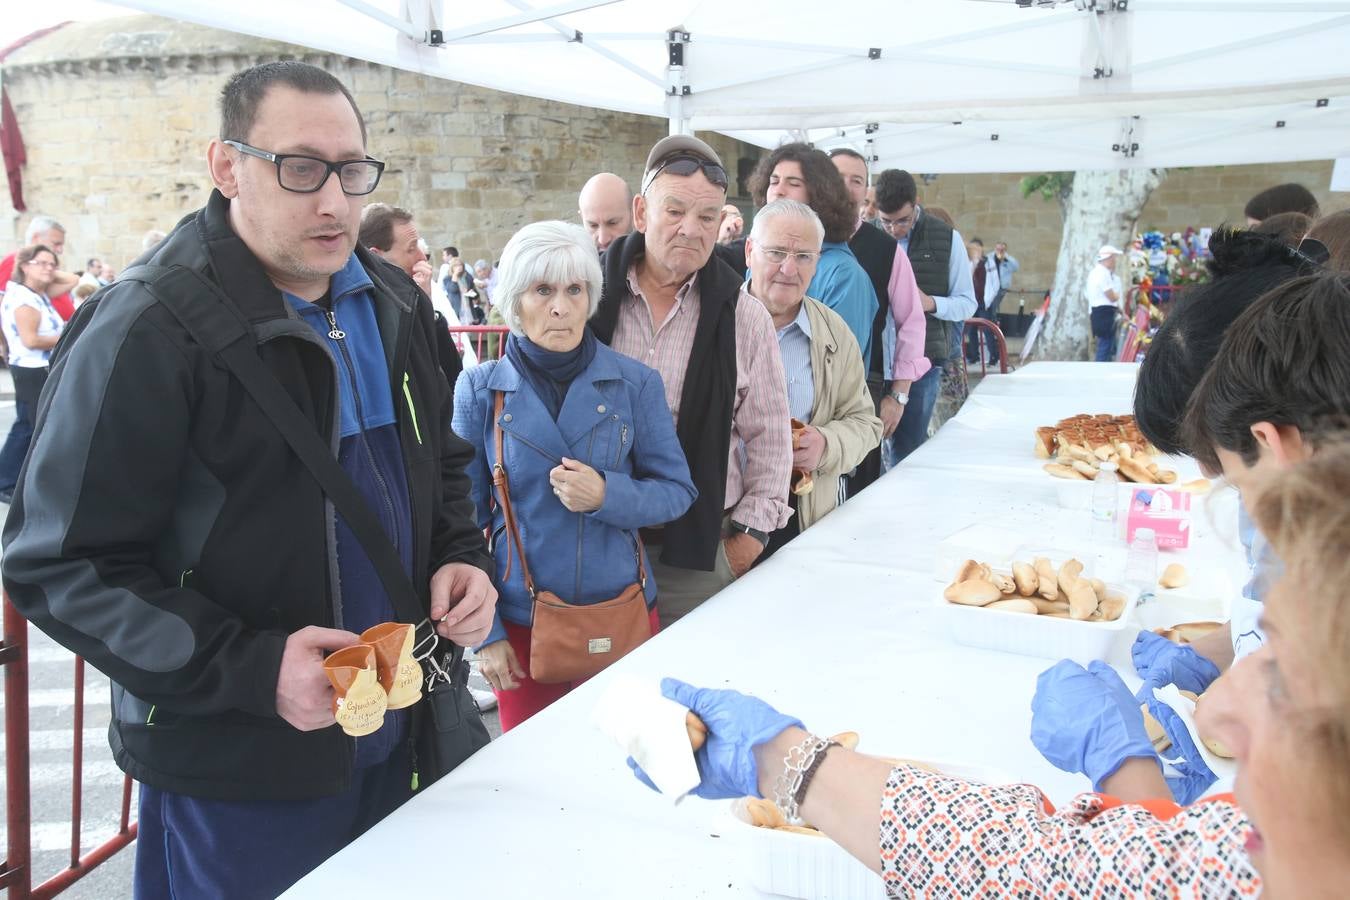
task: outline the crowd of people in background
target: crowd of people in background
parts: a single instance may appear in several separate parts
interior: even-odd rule
[[[355,101],[336,79],[308,65],[281,61],[236,74],[222,96],[222,132],[207,154],[215,189],[206,206],[168,235],[149,233],[134,277],[92,257],[80,273],[60,267],[66,229],[48,216],[32,220],[22,248],[0,263],[0,319],[16,390],[16,420],[0,452],[0,503],[19,497],[6,529],[5,582],[24,614],[115,676],[114,732],[143,788],[137,877],[177,882],[181,894],[241,885],[212,861],[212,843],[228,832],[253,840],[258,876],[280,888],[406,798],[410,717],[394,715],[350,756],[337,740],[320,660],[369,625],[415,609],[442,638],[473,647],[509,730],[589,677],[560,674],[537,611],[546,592],[568,607],[637,608],[638,642],[671,625],[791,542],[925,443],[943,385],[963,384],[962,363],[998,360],[997,342],[964,332],[968,319],[996,317],[1020,267],[1005,242],[966,238],[946,210],[922,204],[914,176],[896,168],[873,174],[863,154],[790,142],[766,154],[748,180],[754,215],[727,201],[731,177],[715,149],[692,135],[670,135],[651,148],[638,185],[600,172],[579,187],[578,222],[529,223],[508,240],[497,264],[442,245],[436,271],[412,210],[365,200],[381,180]],[[1349,411],[1344,382],[1350,211],[1323,216],[1307,190],[1282,184],[1247,204],[1250,231],[1219,235],[1216,269],[1279,268],[1239,317],[1238,277],[1221,274],[1207,306],[1178,304],[1154,357],[1140,371],[1139,425],[1162,449],[1190,453],[1243,489],[1259,599],[1276,573],[1257,531],[1294,564],[1267,621],[1308,637],[1319,658],[1344,658],[1344,619],[1314,647],[1305,598],[1332,583],[1314,563],[1344,540],[1346,454],[1330,433]],[[1158,854],[1118,845],[1115,871],[1183,881],[1198,871],[1243,888],[1257,878],[1237,836],[1249,822],[1230,797],[1183,810],[1107,803],[1182,796],[1164,778],[1135,701],[1112,671],[1061,664],[1041,678],[1032,738],[1054,764],[1088,774],[1100,795],[1056,815],[1037,792],[936,784],[932,774],[840,752],[830,755],[807,796],[812,819],[903,891],[931,886],[877,853],[876,803],[894,810],[886,831],[924,827],[912,797],[988,805],[1011,836],[999,864],[1020,846],[1069,862],[1107,837],[1143,829]],[[418,582],[413,598],[397,595],[366,532],[302,478],[266,420],[247,412],[184,312],[162,298],[183,270],[212,285],[198,305],[218,304],[257,328],[257,353],[324,438],[392,544],[393,564]],[[753,759],[829,748],[758,700],[671,683],[667,692],[715,725],[699,760],[708,796],[768,793]],[[1316,764],[1344,774],[1344,721],[1300,694],[1246,710],[1232,687],[1222,714],[1244,764],[1278,740],[1259,729],[1295,717],[1334,730]],[[1109,360],[1124,294],[1116,246],[1104,245],[1076,303],[1087,301],[1096,360]],[[1287,658],[1292,646],[1234,648],[1250,622],[1205,667],[1140,638],[1134,663],[1167,684],[1201,670],[1209,681],[1245,651]],[[175,639],[173,672],[126,635],[116,609]],[[207,836],[177,872],[163,859],[170,814]],[[324,819],[290,859],[253,827]],[[1257,785],[1248,811],[1270,815],[1271,880],[1300,878],[1274,859],[1279,797]],[[1311,456],[1342,506],[1322,508],[1304,480],[1277,475]],[[61,362],[48,393],[61,398],[43,424],[35,416],[55,348]],[[220,665],[246,665],[277,683],[231,685]],[[172,734],[201,726],[213,748],[198,757]],[[1324,806],[1291,776],[1287,797],[1320,815]],[[265,548],[289,539],[307,550],[272,566]],[[235,710],[285,719],[294,729],[258,728]],[[91,617],[75,614],[135,591],[137,599]],[[93,444],[131,457],[83,462]],[[175,389],[187,379],[201,386],[190,404]],[[200,703],[200,722],[181,714],[177,701]],[[82,501],[41,493],[69,483]],[[57,345],[73,314],[79,339]],[[1200,843],[1176,837],[1183,827],[1204,830]],[[276,149],[314,146],[317,159]]]

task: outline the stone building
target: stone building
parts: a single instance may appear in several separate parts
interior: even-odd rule
[[[371,153],[388,164],[383,181],[371,198],[412,209],[432,250],[453,242],[467,258],[495,257],[516,227],[545,217],[576,220],[576,194],[584,180],[597,171],[612,170],[636,185],[647,151],[667,130],[663,120],[511,95],[241,35],[144,15],[71,24],[13,53],[4,64],[4,80],[28,147],[24,184],[29,210],[54,215],[70,228],[66,263],[78,267],[88,255],[106,257],[121,269],[139,253],[141,237],[148,228],[169,229],[182,215],[202,204],[210,188],[203,153],[218,124],[215,95],[229,74],[257,62],[284,57],[299,57],[332,71],[351,88],[368,122]],[[1052,281],[1062,227],[1058,204],[1019,194],[1020,174],[942,175],[920,183],[921,200],[950,210],[964,236],[1006,241],[1023,266],[1015,287],[1027,290],[1028,306]],[[1139,226],[1167,231],[1241,221],[1246,198],[1262,188],[1283,181],[1300,181],[1312,189],[1327,210],[1350,206],[1350,197],[1328,193],[1331,162],[1173,170],[1146,207]],[[703,134],[720,152],[735,180],[751,168],[763,151],[721,135]],[[0,243],[17,246],[29,217],[15,213],[5,190],[0,193]],[[751,206],[743,184],[733,184],[732,198],[748,211]]]

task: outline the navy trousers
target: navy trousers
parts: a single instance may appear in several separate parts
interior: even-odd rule
[[[274,898],[410,798],[411,763],[405,746],[384,762],[356,771],[350,788],[344,794],[307,801],[228,801],[200,799],[141,785],[134,879],[134,900],[158,900]]]

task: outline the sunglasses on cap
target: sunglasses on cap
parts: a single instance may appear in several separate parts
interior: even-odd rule
[[[680,176],[690,176],[701,169],[709,181],[721,188],[726,189],[728,185],[728,177],[724,168],[720,165],[692,155],[673,155],[663,161],[648,173],[642,185],[641,193],[645,193],[657,176],[663,173],[668,173]]]

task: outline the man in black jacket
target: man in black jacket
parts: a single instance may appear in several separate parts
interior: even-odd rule
[[[604,293],[591,325],[599,339],[660,372],[677,430],[699,497],[681,518],[644,534],[649,544],[662,546],[653,561],[662,626],[669,625],[745,573],[764,550],[770,533],[784,526],[791,512],[787,499],[792,453],[785,377],[772,319],[761,303],[742,296],[743,279],[714,253],[728,179],[717,155],[705,142],[684,134],[661,139],[649,153],[641,190],[634,200],[635,232],[616,239],[604,254]]]
[[[214,190],[205,208],[190,215],[142,262],[158,268],[131,273],[82,308],[57,351],[31,452],[5,531],[4,583],[17,609],[56,640],[87,659],[114,681],[110,740],[118,765],[142,783],[136,896],[274,896],[407,798],[418,777],[410,736],[425,715],[425,702],[387,715],[381,729],[355,740],[334,725],[333,692],[321,668],[324,652],[359,643],[359,632],[379,622],[428,617],[442,636],[466,646],[484,639],[496,601],[484,541],[474,524],[464,467],[473,451],[449,431],[449,392],[438,368],[429,302],[405,274],[356,247],[361,199],[377,185],[382,165],[367,156],[361,117],[347,89],[324,71],[292,61],[257,66],[232,77],[221,96],[222,130],[207,150]],[[363,547],[280,434],[240,384],[152,293],[168,271],[177,283],[205,282],[182,308],[215,303],[245,327],[260,360],[323,439],[377,516],[419,596],[390,598]]]

